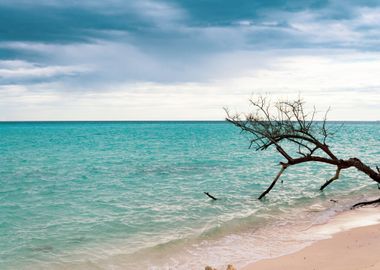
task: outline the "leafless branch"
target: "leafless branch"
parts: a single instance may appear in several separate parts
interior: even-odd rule
[[[260,195],[258,199],[261,200],[266,194],[270,192],[272,188],[273,188],[280,177],[287,167],[287,165],[286,164],[282,164],[281,170],[278,173],[274,179],[269,187]]]
[[[339,177],[341,169],[342,168],[338,167],[337,168],[335,175],[330,179],[323,184],[320,188],[321,192],[322,191],[330,184],[334,181],[338,179],[339,179]]]
[[[219,200],[217,198],[212,195],[208,192],[204,192],[205,196],[206,195],[213,200]]]
[[[287,160],[281,163],[281,169],[271,184],[258,198],[261,199],[270,192],[286,168],[290,166],[307,162],[319,162],[329,164],[336,167],[336,172],[334,176],[323,184],[320,188],[321,191],[334,181],[338,179],[340,174],[341,170],[353,167],[366,174],[373,180],[380,184],[380,170],[377,166],[377,172],[366,165],[360,160],[356,158],[342,159],[338,159],[327,144],[327,138],[333,134],[327,127],[327,115],[330,109],[326,111],[322,122],[314,121],[317,111],[315,107],[310,113],[305,112],[304,101],[300,98],[291,101],[287,100],[272,103],[270,99],[266,97],[259,97],[255,100],[251,98],[250,103],[253,107],[253,111],[242,118],[240,114],[231,115],[227,109],[225,110],[227,115],[226,120],[231,123],[240,128],[242,132],[251,136],[250,143],[250,147],[254,145],[256,150],[265,150],[272,146]],[[289,147],[293,146],[297,150],[295,155],[286,151]],[[287,142],[287,148],[282,147]]]

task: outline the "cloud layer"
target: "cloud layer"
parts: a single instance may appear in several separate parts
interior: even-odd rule
[[[176,0],[106,1],[3,0],[0,4],[0,66],[0,120],[109,119],[223,119],[222,106],[242,107],[252,93],[269,92],[283,96],[298,94],[324,107],[330,105],[335,108],[334,119],[375,120],[380,111],[379,107],[380,85],[378,67],[380,63],[380,5],[378,1],[295,1],[258,1],[238,0],[233,2]],[[349,111],[353,105],[358,108],[354,114]],[[331,104],[332,96],[341,97]]]

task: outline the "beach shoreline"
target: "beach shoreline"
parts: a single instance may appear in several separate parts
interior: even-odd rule
[[[380,269],[380,259],[376,255],[376,251],[380,249],[380,208],[372,207],[368,207],[341,213],[325,224],[317,225],[310,228],[310,233],[320,235],[321,239],[314,242],[310,245],[296,252],[277,257],[260,260],[249,264],[241,269],[243,270],[259,270],[282,269],[305,270],[310,269],[327,270]]]

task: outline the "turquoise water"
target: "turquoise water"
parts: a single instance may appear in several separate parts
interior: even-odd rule
[[[278,185],[262,203],[255,199],[277,173],[280,157],[273,151],[256,152],[248,148],[248,141],[235,126],[222,122],[32,122],[28,123],[0,123],[0,269],[172,269],[201,269],[205,264],[224,265],[229,260],[241,266],[250,258],[259,259],[268,256],[268,246],[274,254],[277,241],[299,229],[323,221],[338,212],[346,209],[355,200],[363,199],[365,194],[378,195],[377,187],[365,176],[352,169],[343,171],[341,179],[332,185],[323,194],[318,191],[319,186],[334,174],[334,168],[327,165],[309,164],[291,168],[282,176],[283,183]],[[338,156],[344,158],[356,156],[372,166],[380,163],[380,123],[346,123],[330,144]],[[202,192],[207,191],[221,199],[217,201],[209,200]],[[332,203],[329,199],[338,199],[338,203]],[[342,123],[329,123],[336,127]]]

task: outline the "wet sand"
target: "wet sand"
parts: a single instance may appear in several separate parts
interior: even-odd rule
[[[310,233],[320,234],[330,238],[318,241],[307,247],[295,253],[275,258],[267,259],[252,263],[241,270],[279,270],[283,269],[304,270],[380,270],[380,258],[378,255],[380,248],[380,207],[378,208],[365,208],[347,212],[339,215],[327,224],[316,226],[310,229]]]

